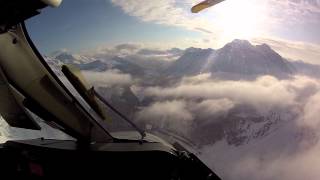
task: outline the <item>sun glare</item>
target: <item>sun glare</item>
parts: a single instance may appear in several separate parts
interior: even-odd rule
[[[262,27],[265,15],[265,10],[263,5],[261,1],[259,3],[255,0],[248,0],[244,1],[236,0],[227,0],[217,6],[215,10],[209,15],[214,25],[221,29],[222,34],[222,38],[228,40],[236,38],[246,39],[250,39],[257,36],[261,33],[260,31]]]

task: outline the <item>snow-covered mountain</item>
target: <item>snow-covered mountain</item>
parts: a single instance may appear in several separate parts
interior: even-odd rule
[[[51,53],[50,57],[53,59],[56,59],[65,64],[76,64],[87,63],[92,61],[95,60],[89,57],[77,54],[74,54],[66,50],[59,50],[61,51],[56,51],[52,53]]]
[[[178,59],[169,67],[165,70],[166,75],[181,76],[186,76],[195,75],[200,73],[204,67],[206,67],[207,63],[211,61],[215,54],[215,50],[211,49],[190,48],[189,48],[185,50],[183,55]]]
[[[239,74],[244,75],[251,75],[255,76],[264,75],[272,75],[279,78],[285,77],[294,73],[295,71],[290,65],[288,61],[283,58],[277,53],[265,44],[254,46],[245,40],[234,40],[233,42],[229,43],[222,48],[217,51],[217,55],[213,58],[213,62],[212,66],[207,68],[211,72],[222,72]]]
[[[59,70],[63,64],[68,64],[76,66],[85,71],[102,72],[107,70],[116,69],[121,71],[121,72],[130,74],[133,76],[140,76],[144,75],[145,71],[145,69],[138,65],[122,57],[116,56],[106,59],[97,58],[83,55],[77,55],[70,53],[72,52],[65,51],[61,51],[63,52],[56,52],[55,51],[54,56],[46,56],[45,58],[49,65],[53,68],[55,72],[59,72],[61,70]]]
[[[282,57],[266,44],[256,45],[252,45],[249,41],[237,39],[216,50],[212,49],[190,48],[183,50],[175,48],[165,51],[144,49],[136,53],[138,54],[127,56],[98,56],[98,57],[73,54],[67,51],[63,51],[55,52],[52,56],[47,57],[49,64],[54,64],[57,68],[62,64],[72,64],[77,66],[83,70],[101,72],[110,69],[117,69],[121,71],[143,79],[147,79],[150,82],[163,84],[162,81],[168,81],[168,77],[180,78],[184,76],[191,76],[203,73],[211,73],[213,77],[225,79],[254,79],[259,76],[264,75],[271,75],[281,79],[289,77],[295,74],[301,74],[318,77],[320,76],[320,68],[318,65],[310,64],[300,61],[289,61]],[[163,56],[168,58],[168,54],[177,60],[169,61],[160,59]]]
[[[228,78],[230,75],[230,78],[234,77],[243,78],[254,78],[261,75],[272,75],[276,77],[283,78],[287,77],[295,73],[295,68],[289,64],[291,63],[283,58],[266,44],[254,46],[249,41],[243,40],[235,40],[225,45],[223,48],[217,50],[209,49],[204,49],[188,48],[185,52],[172,66],[167,69],[167,74],[172,75],[179,75],[183,76],[190,75],[195,75],[203,73],[211,73],[220,77]]]

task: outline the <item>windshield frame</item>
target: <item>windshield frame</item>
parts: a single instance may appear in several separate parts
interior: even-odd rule
[[[60,86],[67,94],[71,99],[74,104],[90,119],[91,119],[91,123],[94,123],[100,127],[103,131],[105,133],[109,136],[114,140],[117,139],[110,134],[110,133],[99,120],[93,117],[93,116],[80,102],[71,92],[64,84],[54,72],[44,58],[33,42],[28,32],[25,21],[24,21],[20,23],[21,28],[23,32],[24,37],[25,37],[28,44],[32,50],[35,54],[38,59],[41,63],[46,69],[49,73]],[[69,134],[68,132],[62,131],[65,133]],[[77,137],[71,136],[74,138],[76,138]]]

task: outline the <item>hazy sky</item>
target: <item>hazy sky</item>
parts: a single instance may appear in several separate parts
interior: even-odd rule
[[[87,49],[92,49],[98,46],[126,43],[141,43],[164,48],[171,47],[188,47],[192,46],[203,47],[219,48],[236,38],[241,39],[247,39],[254,43],[267,43],[284,56],[294,59],[301,59],[315,63],[320,63],[320,36],[318,32],[320,28],[320,0],[227,0],[198,14],[192,14],[189,9],[200,0],[159,0],[155,1],[134,0],[65,0],[58,9],[46,8],[42,14],[28,21],[27,25],[32,37],[40,49],[46,53],[65,48],[75,51],[79,51]]]

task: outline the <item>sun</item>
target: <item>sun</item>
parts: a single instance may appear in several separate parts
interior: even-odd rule
[[[227,40],[236,39],[250,39],[260,35],[262,26],[263,26],[263,22],[265,18],[265,9],[262,1],[256,0],[247,0],[243,1],[239,0],[227,0],[216,6],[214,10],[210,11],[207,15],[208,20],[214,26],[218,27],[222,33],[218,34],[223,37],[219,38],[222,38]]]

